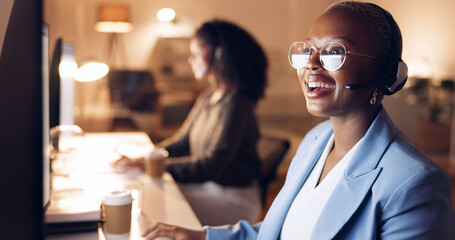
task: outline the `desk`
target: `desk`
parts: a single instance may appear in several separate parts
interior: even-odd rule
[[[153,222],[160,221],[195,229],[201,228],[201,224],[170,174],[165,173],[161,179],[151,179],[145,173],[138,171],[130,171],[118,172],[108,165],[123,155],[130,157],[138,157],[155,148],[146,133],[140,132],[129,132],[127,133],[88,133],[83,137],[61,138],[61,144],[62,149],[73,149],[72,151],[62,152],[52,164],[53,173],[52,180],[51,203],[47,211],[47,219],[62,209],[68,210],[72,208],[77,211],[81,205],[88,211],[98,209],[103,197],[107,192],[118,189],[129,189],[132,193],[134,199],[132,214],[132,225],[129,239],[142,239],[140,235],[145,227]],[[106,239],[102,229],[98,227],[98,231],[68,234],[48,235],[46,240],[73,239]]]

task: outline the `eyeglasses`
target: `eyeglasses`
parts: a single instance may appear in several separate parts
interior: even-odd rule
[[[292,67],[296,69],[301,69],[305,67],[309,61],[310,58],[319,50],[319,59],[322,65],[326,70],[331,71],[335,71],[339,69],[344,63],[346,58],[346,54],[352,54],[365,57],[376,59],[378,58],[373,56],[362,54],[356,53],[351,51],[347,51],[344,45],[340,43],[336,42],[330,42],[326,43],[319,49],[305,42],[294,42],[290,47],[288,51],[288,59]]]

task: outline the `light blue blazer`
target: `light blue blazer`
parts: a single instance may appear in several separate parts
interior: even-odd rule
[[[344,175],[334,190],[316,224],[311,239],[319,240],[332,239],[408,239],[451,240],[455,239],[455,220],[451,202],[451,183],[446,173],[418,150],[410,144],[408,140],[394,125],[382,107],[376,118],[368,130],[346,169]],[[313,128],[303,139],[291,164],[283,187],[270,208],[263,222],[253,226],[243,220],[232,226],[217,227],[206,227],[207,233],[206,239],[253,240],[279,239],[281,228],[291,204],[322,153],[332,133],[331,121],[326,121]]]

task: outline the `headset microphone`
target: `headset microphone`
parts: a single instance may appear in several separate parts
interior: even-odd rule
[[[375,84],[375,82],[364,82],[366,83],[352,84],[347,84],[345,87],[346,89],[351,90],[355,90],[364,88],[368,88],[374,86]]]

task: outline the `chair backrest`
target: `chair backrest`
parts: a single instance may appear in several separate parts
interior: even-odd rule
[[[283,158],[288,150],[290,146],[290,142],[286,139],[273,136],[262,136],[258,142],[258,154],[261,161],[261,176],[259,180],[261,191],[261,198],[263,206],[265,208],[267,194],[268,190],[268,186],[272,181],[276,179],[277,173],[277,169]]]
[[[154,78],[151,72],[147,71],[116,70],[111,70],[108,76],[109,86],[111,93],[111,102],[123,105],[128,108],[139,111],[155,111],[158,105],[158,93],[155,88],[155,83]]]

